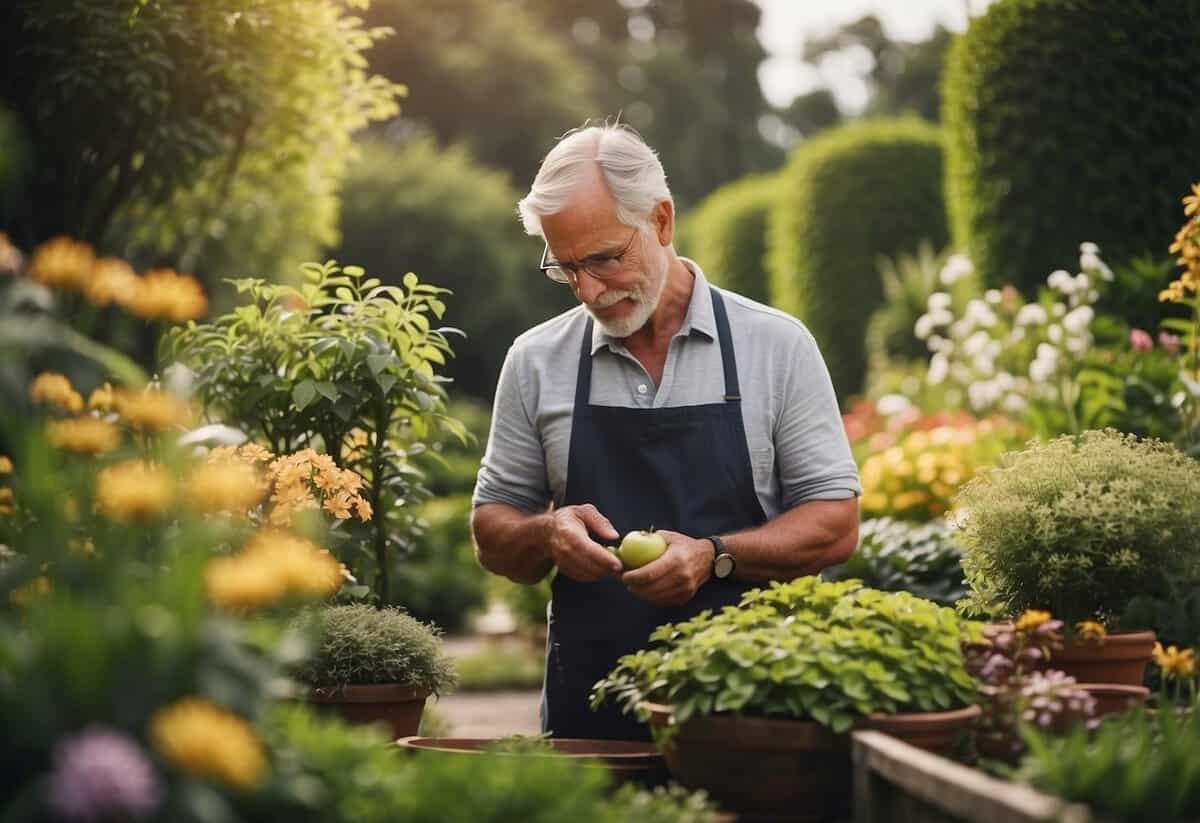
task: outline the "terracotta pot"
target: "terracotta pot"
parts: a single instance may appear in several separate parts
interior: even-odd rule
[[[307,696],[309,702],[321,708],[338,712],[346,721],[353,723],[384,723],[390,730],[393,738],[406,737],[417,734],[426,699],[432,694],[431,690],[391,684],[374,685],[350,685],[335,689],[312,689]]]
[[[940,712],[896,714],[897,715],[873,714],[858,722],[855,728],[878,730],[919,748],[946,756],[953,754],[957,742],[961,734],[968,731],[974,722],[982,713],[979,706],[972,705],[959,709]]]
[[[1110,683],[1080,683],[1079,687],[1088,692],[1096,700],[1095,717],[1100,717],[1132,710],[1144,704],[1149,694],[1149,688],[1139,685],[1134,686]]]
[[[1151,659],[1157,635],[1151,631],[1108,634],[1102,643],[1068,639],[1061,651],[1053,654],[1046,667],[1059,670],[1075,678],[1078,683],[1099,684],[1118,684],[1130,686],[1143,686],[1146,665]]]
[[[649,788],[666,784],[670,776],[663,756],[654,744],[638,741],[623,741],[565,738],[550,738],[545,741],[555,754],[574,759],[595,761],[603,765],[613,777],[614,787],[630,782]],[[395,741],[400,748],[413,752],[437,752],[445,754],[474,756],[484,753],[485,748],[497,742],[494,738],[442,738],[409,736]]]

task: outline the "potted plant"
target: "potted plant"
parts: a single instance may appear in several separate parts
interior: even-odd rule
[[[650,721],[674,777],[685,786],[707,789],[721,804],[743,815],[827,815],[843,808],[849,793],[849,729],[880,728],[934,750],[950,749],[957,732],[977,715],[975,682],[965,669],[960,643],[978,636],[978,627],[960,619],[954,612],[904,592],[886,593],[863,587],[860,581],[827,582],[810,577],[747,592],[739,606],[661,627],[651,637],[652,647],[624,657],[593,691],[594,705],[613,698]]]
[[[297,618],[297,625],[315,638],[315,650],[297,671],[297,679],[309,688],[308,700],[314,704],[334,709],[350,722],[387,722],[394,738],[416,735],[427,696],[440,694],[455,684],[456,677],[449,658],[442,652],[438,631],[395,608],[378,609],[365,604],[334,605],[307,611]]]
[[[1027,609],[1048,610],[1070,627],[1098,621],[1115,630],[1091,642],[1075,633],[1053,659],[1053,665],[1081,682],[1141,685],[1155,642],[1155,634],[1126,613],[1137,596],[1165,596],[1173,583],[1191,585],[1200,577],[1200,564],[1193,540],[1200,529],[1200,466],[1169,444],[1106,430],[1062,437],[1006,455],[999,466],[970,480],[957,497],[964,572],[973,591],[964,605],[969,612],[1009,621]]]

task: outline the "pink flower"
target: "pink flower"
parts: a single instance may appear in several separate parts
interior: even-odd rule
[[[1158,337],[1158,341],[1161,346],[1168,355],[1173,356],[1177,355],[1180,350],[1180,337],[1167,331],[1160,331]]]
[[[1149,351],[1153,349],[1154,343],[1150,335],[1144,330],[1135,328],[1130,331],[1130,345],[1134,351]]]

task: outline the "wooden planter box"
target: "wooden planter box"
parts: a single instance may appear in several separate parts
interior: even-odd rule
[[[1045,820],[1066,823],[1101,823],[1086,806],[1071,803],[1024,786],[995,779],[980,771],[914,747],[887,735],[873,731],[860,731],[852,733],[852,754],[854,766],[854,823],[1040,823]]]

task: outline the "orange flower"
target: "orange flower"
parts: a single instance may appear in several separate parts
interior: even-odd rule
[[[145,319],[161,319],[178,323],[199,319],[207,313],[208,301],[198,280],[191,276],[181,274],[169,269],[156,269],[150,271],[138,281],[138,286],[127,307],[134,314]]]
[[[56,406],[66,411],[77,413],[83,409],[83,399],[74,389],[67,377],[59,373],[53,372],[43,372],[36,377],[29,389],[29,394],[32,402]]]
[[[95,258],[92,248],[85,243],[77,242],[67,236],[57,236],[37,247],[34,251],[30,265],[30,273],[34,280],[48,287],[70,290],[83,291],[89,282]]]
[[[1052,619],[1051,613],[1047,611],[1035,610],[1030,609],[1022,613],[1015,623],[1015,631],[1022,632],[1035,630],[1039,627]]]
[[[1165,679],[1181,679],[1185,677],[1192,677],[1195,673],[1194,649],[1178,649],[1175,645],[1168,646],[1165,651],[1161,643],[1156,642],[1153,652],[1153,657],[1156,663],[1160,668]]]
[[[95,305],[101,307],[114,303],[121,306],[127,306],[132,300],[138,287],[139,279],[128,263],[116,258],[104,258],[97,261],[93,266],[90,278],[84,291],[86,298]]]

